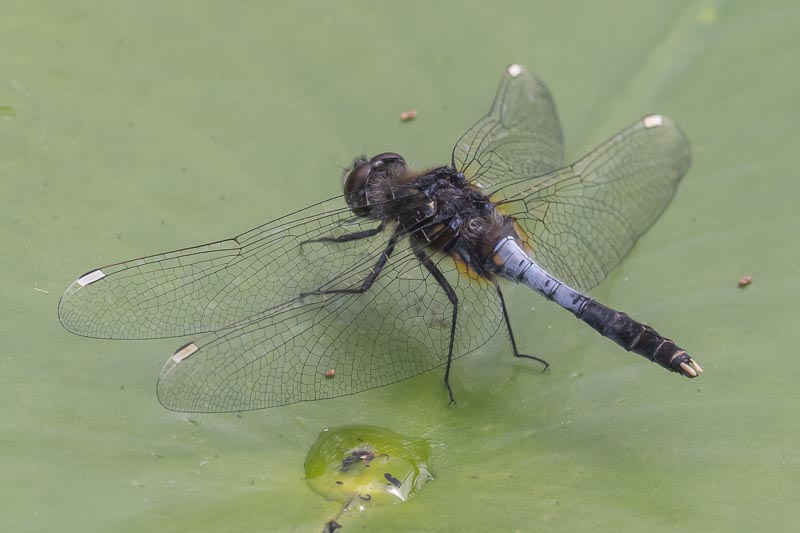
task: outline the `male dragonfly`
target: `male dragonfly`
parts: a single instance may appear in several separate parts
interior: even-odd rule
[[[503,324],[509,335],[513,356],[547,362],[518,351],[499,279],[522,283],[566,309],[620,346],[685,377],[696,377],[703,370],[683,349],[651,328],[582,294],[603,280],[666,208],[690,162],[689,144],[675,123],[663,115],[649,115],[629,126],[571,165],[564,166],[562,132],[552,96],[543,81],[518,64],[507,67],[489,112],[456,142],[449,165],[419,170],[410,169],[401,155],[389,152],[355,159],[344,175],[344,193],[227,239],[105,266],[84,274],[67,289],[58,306],[62,326],[80,336],[114,339],[149,339],[201,335],[173,353],[160,373],[158,400],[168,409],[190,412],[225,412],[251,410],[351,394],[394,383],[441,366],[451,402],[454,396],[449,377],[452,361],[481,347]]]

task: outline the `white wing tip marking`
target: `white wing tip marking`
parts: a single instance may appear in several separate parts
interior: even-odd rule
[[[510,65],[507,69],[508,74],[513,78],[515,78],[519,76],[522,72],[523,71],[523,67],[519,64],[514,63]]]
[[[655,115],[651,115],[644,117],[643,122],[644,127],[649,129],[655,127],[663,125],[664,119],[662,115],[657,114]]]
[[[200,349],[192,342],[190,342],[177,350],[172,354],[171,358],[175,363],[179,363],[186,359],[192,355]]]
[[[101,279],[107,275],[99,269],[85,274],[76,280],[76,283],[82,287],[84,287]]]

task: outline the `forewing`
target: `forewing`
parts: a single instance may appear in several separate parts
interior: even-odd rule
[[[624,258],[638,239],[657,219],[672,199],[678,183],[689,167],[691,156],[688,141],[675,123],[663,115],[650,115],[629,126],[572,165],[540,177],[509,182],[492,192],[492,200],[500,204],[502,210],[516,218],[537,262],[555,276],[575,288],[587,290],[596,285]]]
[[[59,319],[67,330],[83,336],[118,339],[152,339],[204,333],[232,325],[286,303],[305,291],[309,291],[352,269],[358,270],[361,262],[374,256],[386,245],[386,235],[342,243],[303,243],[310,240],[366,230],[377,226],[377,221],[354,217],[340,196],[270,222],[233,238],[106,266],[92,271],[81,277],[68,288],[59,304]]]
[[[451,330],[452,306],[445,293],[403,241],[370,289],[362,294],[343,293],[307,296],[271,314],[261,315],[242,325],[210,334],[178,350],[162,369],[158,385],[159,400],[167,409],[189,412],[225,412],[250,410],[347,395],[401,381],[446,363]],[[500,319],[497,297],[492,284],[477,282],[458,272],[451,258],[442,256],[437,261],[459,297],[459,315],[455,338],[454,357],[463,356],[482,345],[496,332]]]
[[[453,167],[464,173],[467,178],[484,187],[495,186],[508,179],[538,176],[562,167],[564,163],[563,137],[555,105],[549,90],[543,81],[520,65],[514,64],[508,67],[500,83],[489,113],[465,133],[454,146],[452,157]]]

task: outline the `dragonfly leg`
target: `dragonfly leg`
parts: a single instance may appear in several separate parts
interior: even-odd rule
[[[452,389],[449,382],[449,376],[452,360],[458,309],[458,298],[456,293],[443,274],[422,249],[415,248],[414,253],[424,267],[431,273],[445,293],[453,306],[450,337],[446,367],[444,380],[448,391],[450,404],[456,403],[454,397]]]
[[[349,293],[352,294],[364,293],[369,289],[377,278],[393,252],[398,240],[397,233],[389,239],[386,247],[371,270],[360,286],[351,288],[343,289],[319,290],[300,294],[300,298],[312,295],[323,295]]]
[[[543,359],[535,356],[519,353],[512,330],[508,313],[504,298],[501,290],[499,284],[495,284],[496,289],[500,302],[505,324],[506,324],[514,356],[520,358],[525,358],[537,361],[544,365],[542,372],[546,371],[549,367],[549,363]]]
[[[303,241],[300,245],[301,247],[313,242],[347,242],[372,237],[382,232],[386,226],[386,222],[384,219],[377,227],[370,229],[341,235],[337,237],[325,237]]]

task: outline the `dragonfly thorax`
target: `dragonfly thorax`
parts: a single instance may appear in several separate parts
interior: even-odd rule
[[[483,191],[466,181],[463,175],[447,166],[431,171],[437,178],[429,181],[426,176],[419,177],[416,184],[435,205],[435,211],[420,233],[425,238],[428,247],[433,248],[454,256],[459,260],[474,268],[479,273],[483,272],[482,266],[499,241],[507,237],[518,238],[514,228],[514,219],[499,212],[496,206]],[[400,216],[401,223],[410,226]]]

